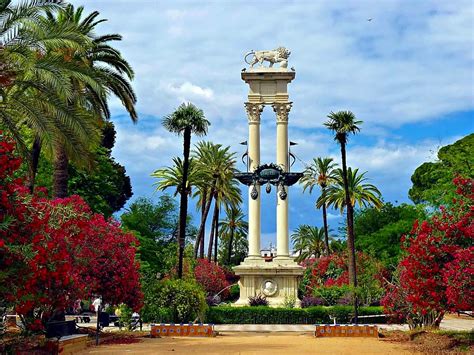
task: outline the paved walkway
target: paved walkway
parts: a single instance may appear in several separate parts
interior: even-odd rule
[[[373,338],[317,338],[307,333],[270,333],[266,334],[238,332],[239,333],[224,333],[217,337],[209,338],[172,337],[145,339],[138,343],[128,344],[104,345],[97,347],[91,347],[78,354],[95,354],[99,355],[108,354],[114,355],[125,354],[141,355],[146,354],[187,354],[220,354],[244,355],[261,354],[282,355],[321,354],[334,355],[338,354],[351,355],[385,354],[396,355],[411,355],[418,354],[413,352],[406,346]]]

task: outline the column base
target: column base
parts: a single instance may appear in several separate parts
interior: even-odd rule
[[[298,287],[299,281],[304,272],[304,268],[299,265],[290,257],[275,258],[272,262],[265,262],[264,258],[256,259],[247,258],[238,266],[234,267],[235,274],[240,276],[239,284],[240,288],[240,297],[238,301],[233,304],[233,306],[249,306],[249,297],[253,297],[259,295],[265,296],[271,307],[282,307],[287,300],[292,299],[295,303],[295,307],[300,307],[300,301],[298,298]]]

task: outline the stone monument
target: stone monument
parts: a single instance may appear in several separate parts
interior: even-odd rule
[[[286,298],[294,298],[298,307],[300,302],[297,296],[298,282],[303,273],[303,268],[297,264],[289,254],[289,240],[288,217],[289,196],[288,187],[296,183],[302,174],[289,172],[289,154],[288,125],[289,113],[293,104],[289,100],[287,86],[295,77],[294,68],[288,69],[288,58],[291,52],[282,47],[269,51],[251,51],[245,57],[245,61],[251,67],[242,70],[241,77],[249,86],[248,100],[245,105],[249,125],[248,150],[248,173],[237,173],[236,177],[243,183],[249,186],[248,234],[249,250],[248,257],[238,266],[234,268],[235,273],[240,276],[240,298],[234,305],[239,306],[248,305],[249,298],[260,294],[266,296],[270,306],[282,306]],[[260,251],[261,185],[266,185],[265,189],[267,193],[271,192],[271,185],[276,186],[277,246],[277,255],[270,263],[263,258]],[[276,115],[276,164],[260,164],[260,117],[265,105],[270,105]],[[269,62],[269,68],[263,65],[264,61]],[[281,63],[277,69],[272,66],[276,63]],[[246,60],[252,55],[251,61]],[[257,67],[253,66],[258,63]]]

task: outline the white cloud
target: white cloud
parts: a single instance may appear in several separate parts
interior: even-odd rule
[[[208,88],[204,88],[193,84],[189,82],[184,82],[183,84],[176,86],[172,84],[168,84],[165,89],[176,95],[180,98],[180,101],[191,101],[195,99],[203,99],[208,101],[213,99],[214,95],[213,91]]]

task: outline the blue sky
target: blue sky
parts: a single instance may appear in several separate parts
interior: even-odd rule
[[[252,49],[271,49],[283,45],[292,50],[289,66],[296,68],[296,78],[289,86],[290,99],[294,102],[290,115],[289,138],[299,143],[293,150],[305,163],[318,156],[332,156],[339,162],[339,150],[330,133],[322,125],[330,111],[350,109],[364,122],[361,133],[350,139],[348,149],[349,165],[360,168],[381,191],[386,201],[408,202],[407,192],[411,185],[410,176],[422,162],[435,159],[437,149],[474,131],[474,8],[472,1],[316,1],[163,1],[84,0],[71,2],[76,5],[84,4],[87,12],[97,10],[109,21],[100,25],[98,33],[116,32],[123,35],[123,42],[116,44],[137,72],[134,85],[138,95],[139,124],[133,125],[117,101],[112,101],[113,119],[118,133],[113,155],[125,167],[132,180],[134,199],[140,196],[154,196],[150,173],[161,166],[170,165],[172,156],[181,155],[181,140],[161,128],[161,117],[173,111],[181,102],[190,101],[202,108],[212,124],[207,139],[230,146],[241,156],[242,148],[238,143],[247,139],[247,122],[243,104],[246,99],[247,86],[240,78],[244,53]],[[321,226],[321,214],[313,208],[317,195],[302,194],[300,187],[290,190],[290,230],[303,223]],[[271,108],[266,107],[262,117],[262,162],[275,161],[275,119]],[[275,222],[274,195],[266,195],[263,200],[262,231],[264,245],[275,240]],[[331,211],[329,222],[335,230],[341,219],[336,211]],[[292,170],[303,170],[303,165],[298,162]]]

